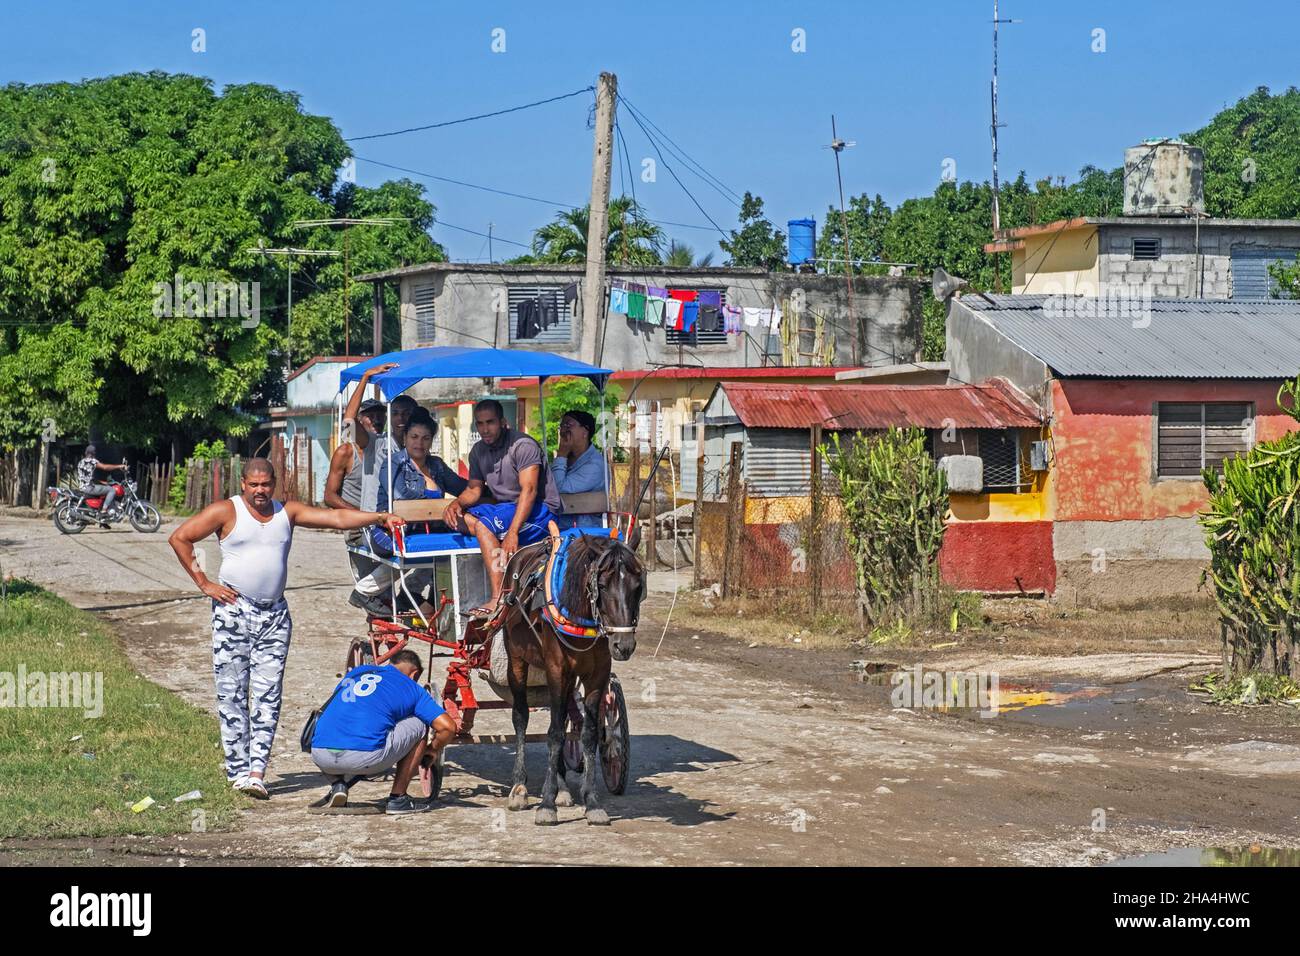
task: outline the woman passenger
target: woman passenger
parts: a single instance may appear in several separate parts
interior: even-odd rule
[[[594,417],[585,411],[571,409],[562,416],[559,426],[559,441],[556,457],[552,465],[556,486],[561,495],[594,492],[605,492],[607,488],[604,456],[600,449],[592,443],[596,426]],[[583,527],[601,527],[604,512],[576,514],[566,513],[560,515],[560,528]]]

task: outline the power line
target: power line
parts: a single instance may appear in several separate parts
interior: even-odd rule
[[[635,119],[643,120],[670,144],[678,157],[682,159],[689,169],[729,200],[739,206],[741,202],[740,197],[720,180],[692,158],[679,146],[658,126],[619,93],[619,98],[626,106]]]
[[[484,238],[488,238],[488,234],[486,233],[454,225],[441,220],[435,219],[434,224],[435,228],[440,226],[464,232]],[[493,233],[490,238],[495,242],[502,242],[526,248],[531,248],[529,245],[519,242],[503,238]]]
[[[414,132],[447,127],[473,121],[507,114],[536,107],[594,91],[593,85],[565,94],[497,111],[441,122],[387,132],[344,138],[348,142],[352,142],[389,137]]]
[[[407,173],[414,176],[506,196],[545,204],[549,206],[575,209],[587,204],[542,198],[435,175],[430,173],[362,157],[356,156],[357,161],[371,163],[381,167]],[[653,219],[645,220],[661,225],[701,230],[711,231],[717,227]]]
[[[665,160],[657,142],[654,138],[646,129],[644,125],[634,111],[630,111],[643,133],[650,142],[659,157],[661,163],[705,218],[709,220],[713,227],[726,241],[731,237],[710,217],[704,208],[684,184],[670,165]]]

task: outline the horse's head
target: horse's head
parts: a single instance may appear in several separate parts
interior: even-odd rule
[[[593,566],[594,585],[601,626],[609,635],[612,657],[619,662],[629,660],[636,648],[636,628],[638,624],[640,608],[646,589],[646,573],[632,548],[620,541],[611,540],[606,552]]]
[[[571,545],[570,559],[571,576],[565,587],[563,597],[567,605],[576,609],[579,614],[596,621],[601,631],[609,639],[612,658],[619,661],[629,660],[635,650],[640,607],[645,594],[646,573],[632,548],[619,540],[586,535]],[[578,593],[570,593],[571,586]]]

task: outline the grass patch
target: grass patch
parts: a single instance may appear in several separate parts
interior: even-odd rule
[[[53,837],[180,833],[197,829],[192,813],[201,809],[203,830],[229,828],[243,799],[226,785],[216,718],[138,675],[108,629],[92,616],[28,582],[13,581],[0,614],[0,837]],[[102,675],[101,716],[94,717],[94,683],[80,685],[91,693],[79,700],[81,707],[19,706],[16,685],[20,667],[27,675],[29,703],[37,675],[86,673]],[[203,799],[175,804],[172,798],[200,789]],[[157,802],[139,814],[129,808],[147,796]]]

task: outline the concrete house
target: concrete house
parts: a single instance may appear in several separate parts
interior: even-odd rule
[[[398,285],[403,349],[432,345],[540,349],[581,360],[583,344],[603,330],[602,349],[595,363],[619,371],[642,371],[669,366],[725,367],[802,366],[844,367],[894,364],[920,359],[923,283],[915,278],[859,277],[854,280],[852,322],[844,277],[727,267],[686,270],[610,268],[608,280],[720,292],[725,305],[781,311],[780,327],[746,326],[740,334],[701,331],[683,332],[633,321],[608,310],[608,287],[603,291],[601,315],[588,317],[582,314],[583,265],[426,263],[357,277],[364,282]],[[532,339],[517,338],[519,305],[539,295],[555,296],[559,321]],[[412,394],[423,403],[447,402],[472,398],[483,390],[473,381],[436,380],[418,384]],[[576,301],[565,302],[564,289],[576,284]]]
[[[995,241],[984,246],[986,252],[1011,253],[1014,294],[1141,295],[1158,298],[1255,299],[1270,297],[1277,289],[1268,267],[1277,262],[1292,264],[1300,253],[1300,220],[1249,220],[1205,217],[1201,149],[1168,139],[1145,144],[1126,150],[1123,215],[1112,217],[1084,217],[1004,230]]]
[[[1028,580],[1050,567],[1043,589],[1068,599],[1111,601],[1195,592],[1209,555],[1195,514],[1208,500],[1200,471],[1296,427],[1275,401],[1280,384],[1300,372],[1300,301],[1153,300],[1144,314],[1104,308],[1092,297],[966,294],[949,302],[947,356],[953,382],[976,382],[1002,377],[1031,398],[1042,411],[1047,451],[1045,476],[1033,489],[1018,489],[1008,498],[972,501],[964,514],[954,505],[956,519],[998,525],[1002,547],[990,553],[1014,578]]]
[[[699,461],[703,464],[702,496],[705,503],[723,497],[732,449],[739,446],[740,478],[745,486],[745,578],[750,585],[762,587],[781,583],[788,575],[792,550],[800,545],[801,526],[809,520],[814,425],[826,441],[832,433],[867,434],[894,427],[919,427],[927,431],[932,455],[967,454],[982,459],[983,487],[977,492],[949,494],[952,513],[940,557],[942,576],[955,586],[988,592],[1045,593],[1051,584],[1050,527],[1041,521],[1041,499],[1045,475],[1030,468],[1030,445],[1042,437],[1043,424],[1038,406],[1004,379],[995,378],[978,384],[795,384],[739,381],[718,383],[701,415],[705,448],[699,460],[693,442],[683,447],[682,485],[687,496],[695,494]],[[853,567],[838,534],[827,538],[829,582],[840,587],[852,587]],[[828,527],[838,527],[840,510],[829,469],[823,460],[823,479],[828,490],[824,520]],[[723,535],[706,527],[702,534],[701,563],[706,570],[719,562],[710,552]],[[1014,523],[988,519],[994,516],[1022,518]]]

